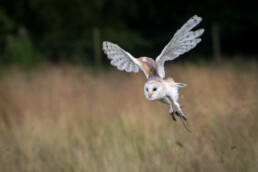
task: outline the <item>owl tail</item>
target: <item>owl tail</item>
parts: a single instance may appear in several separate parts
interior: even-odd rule
[[[177,87],[183,87],[187,86],[187,84],[181,83],[174,83],[174,86]]]

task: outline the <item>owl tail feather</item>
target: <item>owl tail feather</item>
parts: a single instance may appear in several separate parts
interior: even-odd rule
[[[181,83],[174,83],[174,86],[177,87],[183,87],[187,86],[187,84]]]

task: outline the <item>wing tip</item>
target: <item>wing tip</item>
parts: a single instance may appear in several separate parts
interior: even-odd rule
[[[204,33],[205,29],[201,28],[203,29],[200,29],[200,36]]]
[[[200,43],[202,39],[201,38],[197,38],[196,40],[196,44],[193,48],[199,43]]]
[[[186,87],[188,85],[184,83],[174,83],[174,86],[179,87]]]
[[[103,41],[102,46],[102,47],[104,51],[107,47],[108,49],[108,46],[114,44],[108,41]]]
[[[108,42],[107,41],[103,41],[102,46],[102,48],[105,52],[107,47]]]
[[[191,18],[194,19],[195,19],[199,22],[202,21],[202,17],[198,16],[199,15],[195,15]]]
[[[199,29],[193,32],[196,34],[195,38],[196,38],[200,37],[204,32],[206,30],[202,28],[200,29]]]

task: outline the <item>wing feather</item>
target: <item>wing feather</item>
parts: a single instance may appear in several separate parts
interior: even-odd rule
[[[131,63],[128,63],[126,66],[125,71],[128,72],[132,72],[132,67]]]
[[[117,68],[122,71],[125,70],[127,63],[127,61],[123,60],[125,61],[123,61],[119,64],[118,64]]]
[[[139,71],[139,67],[135,64],[133,64],[133,70],[132,71],[136,73]]]
[[[124,70],[127,72],[137,72],[140,70],[142,70],[147,78],[149,77],[149,73],[145,70],[143,66],[143,62],[138,59],[133,57],[132,55],[121,48],[117,45],[107,41],[104,41],[103,44],[103,49],[109,60],[110,58],[111,62],[111,65],[115,66],[120,70]]]
[[[163,78],[165,77],[164,63],[169,60],[172,60],[194,48],[201,40],[199,37],[203,34],[204,30],[205,29],[200,29],[195,31],[191,31],[194,27],[198,25],[202,20],[202,18],[195,15],[186,22],[174,35],[170,41],[165,47],[162,51],[160,55],[156,58],[155,63],[156,61],[157,70],[158,74]]]

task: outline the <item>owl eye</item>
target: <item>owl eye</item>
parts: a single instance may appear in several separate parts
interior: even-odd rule
[[[156,91],[157,90],[156,86],[154,89],[153,87],[153,91]]]
[[[146,88],[146,91],[148,91],[148,88]]]

